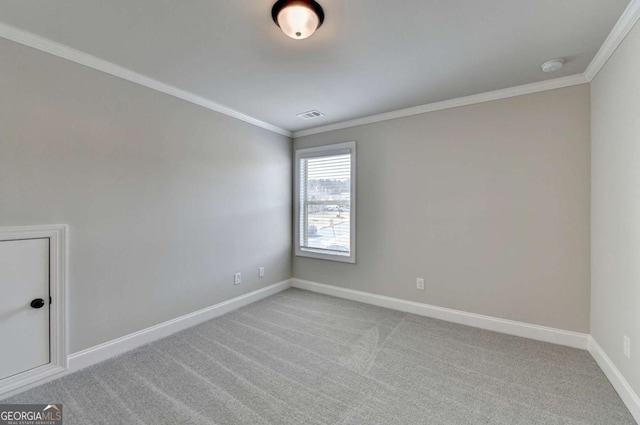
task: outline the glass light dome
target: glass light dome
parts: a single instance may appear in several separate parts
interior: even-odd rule
[[[323,22],[324,13],[320,5],[312,0],[282,0],[275,3],[272,14],[276,23],[288,37],[295,39],[305,39],[312,35]]]

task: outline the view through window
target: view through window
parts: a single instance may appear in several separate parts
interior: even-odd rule
[[[307,256],[319,257],[328,256],[343,257],[349,259],[353,258],[352,236],[353,218],[352,210],[353,166],[355,144],[340,144],[341,148],[336,145],[298,151],[297,177],[298,225],[298,243],[297,250],[299,255],[312,254]]]

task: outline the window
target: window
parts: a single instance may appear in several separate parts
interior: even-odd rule
[[[355,142],[337,144],[297,150],[295,157],[295,224],[295,255],[337,261],[355,263],[355,165],[356,161]]]

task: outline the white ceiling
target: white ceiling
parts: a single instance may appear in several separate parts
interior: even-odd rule
[[[274,0],[0,0],[0,22],[33,33],[106,60],[284,129],[295,131],[361,117],[564,76],[582,73],[602,44],[629,2],[624,0],[320,0],[326,15],[325,23],[311,38],[302,41],[289,39],[272,22],[270,12]],[[551,74],[541,73],[540,64],[557,56],[568,59],[564,70]],[[307,122],[295,115],[316,108],[326,116]]]

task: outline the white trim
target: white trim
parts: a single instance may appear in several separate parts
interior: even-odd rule
[[[356,208],[357,204],[356,195],[356,141],[347,142],[320,146],[295,150],[294,179],[294,252],[295,256],[355,264],[356,262]],[[328,253],[324,253],[307,249],[301,249],[300,244],[300,184],[301,180],[300,175],[300,159],[314,157],[327,156],[336,154],[337,153],[350,153],[351,157],[350,205],[349,213],[350,223],[350,250],[349,255],[343,255]]]
[[[38,225],[36,226],[20,226],[0,228],[0,240],[48,238],[49,242],[50,269],[49,294],[52,298],[50,309],[50,363],[10,377],[0,380],[0,395],[3,396],[7,393],[34,383],[57,376],[65,372],[68,368],[67,347],[66,306],[68,259],[68,225]]]
[[[289,131],[259,120],[200,96],[164,83],[110,62],[26,31],[5,24],[0,22],[0,37],[10,40],[59,57],[106,73],[160,92],[226,115],[279,134],[289,137],[293,134]]]
[[[616,24],[599,50],[583,74],[589,81],[593,80],[634,26],[640,17],[640,0],[632,0],[627,7]]]
[[[589,340],[588,350],[594,358],[609,380],[637,422],[640,423],[640,398],[623,376],[609,357],[593,337],[592,335]]]
[[[494,91],[422,105],[415,107],[378,114],[293,132],[291,137],[295,139],[306,136],[363,125],[416,115],[431,112],[465,106],[524,95],[589,83],[593,80],[640,18],[640,0],[632,0],[629,4],[597,53],[583,73]]]
[[[567,87],[589,83],[582,73],[570,76],[564,77],[488,92],[419,106],[405,109],[398,110],[327,125],[293,132],[292,138],[295,138],[363,125],[400,118],[431,112],[492,101]]]
[[[104,343],[69,355],[67,369],[59,371],[56,376],[41,376],[37,382],[25,383],[20,387],[0,391],[0,398],[6,398],[22,392],[34,387],[93,365],[111,358],[146,344],[163,338],[180,331],[227,313],[278,293],[291,287],[291,280],[285,280],[260,289],[191,313]]]
[[[587,350],[589,334],[580,333],[487,316],[395,298],[318,283],[293,278],[292,283],[293,287],[351,300],[410,313],[456,323],[483,329],[571,347]]]
[[[294,138],[383,121],[452,108],[480,103],[582,84],[590,82],[584,75],[579,74],[468,96],[375,115],[294,132],[269,124],[197,95],[161,82],[107,61],[26,31],[5,24],[0,22],[0,37],[22,44],[129,81],[249,123],[281,135]]]
[[[172,334],[220,316],[283,291],[291,287],[291,280],[286,280],[266,287],[182,316],[107,342],[69,355],[69,372],[74,372],[121,354],[146,344],[168,336]]]
[[[295,138],[384,121],[453,108],[481,103],[588,83],[594,78],[640,17],[640,0],[632,0],[584,73],[477,94],[364,117],[293,132],[259,120],[200,96],[164,83],[107,61],[26,31],[0,23],[0,37],[31,47],[155,90],[232,117],[285,136]]]
[[[472,95],[364,117],[303,130],[292,132],[259,120],[195,94],[174,87],[128,69],[56,42],[2,23],[0,23],[0,37],[28,46],[135,83],[243,121],[285,136],[295,138],[384,121],[431,112],[508,98],[588,83],[594,78],[640,18],[640,0],[632,0],[583,74],[578,74]]]

